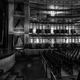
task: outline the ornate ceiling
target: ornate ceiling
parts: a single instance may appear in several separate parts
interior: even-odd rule
[[[58,5],[63,5],[68,6],[75,5],[79,4],[80,6],[80,0],[47,0],[53,4]]]
[[[7,0],[10,1],[14,1],[19,2],[20,1],[24,2],[24,1],[37,2],[41,2],[39,3],[46,2],[55,4],[62,5],[64,2],[64,4],[68,4],[68,5],[72,3],[73,4],[78,4],[80,1],[80,0]]]
[[[48,6],[52,5],[61,6],[69,7],[77,5],[80,5],[80,0],[8,0],[10,2],[15,2],[13,1],[18,2],[26,2],[30,1],[28,2],[32,3],[45,4],[50,5]]]
[[[29,0],[29,1],[33,2],[46,3],[47,1],[48,4],[59,5],[63,5],[63,4],[67,6],[74,5],[78,5],[76,4],[80,5],[80,0]]]

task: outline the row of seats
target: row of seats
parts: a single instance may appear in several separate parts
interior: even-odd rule
[[[38,44],[35,44],[35,43],[32,44],[32,43],[25,44],[25,46],[24,47],[29,49],[54,49],[54,48],[58,48],[58,50],[61,48],[62,45],[64,45],[64,44],[57,44],[55,43],[56,44],[44,43],[42,44],[42,43],[40,44],[38,43]],[[68,44],[65,44],[65,45],[68,45]],[[66,47],[64,46],[64,47]],[[64,50],[64,49],[63,50]]]
[[[79,60],[80,56],[80,46],[75,44],[71,44],[67,46],[63,46],[59,48],[58,49],[60,53],[60,54],[64,54],[67,58],[69,58],[73,60]]]
[[[80,46],[79,46],[75,44],[71,44],[67,45],[65,44],[61,46],[56,46],[56,48],[55,48],[52,50],[53,49],[49,50],[44,50],[42,54],[41,54],[45,59],[47,63],[52,70],[55,76],[56,74],[60,79],[60,76],[62,76],[61,72],[62,74],[61,69],[65,71],[65,72],[71,76],[74,74],[73,70],[75,65],[77,66],[79,65],[75,64],[75,59],[76,61],[80,61],[77,59],[77,55],[79,58],[79,50]]]
[[[25,48],[32,49],[47,49],[52,47],[53,48],[51,45],[52,44],[47,43],[45,44],[27,44],[26,43]]]

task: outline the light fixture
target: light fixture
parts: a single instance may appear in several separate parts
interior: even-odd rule
[[[59,6],[50,5],[49,8],[50,9],[69,9],[67,7],[63,7]]]

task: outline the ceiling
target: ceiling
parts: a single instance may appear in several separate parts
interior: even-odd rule
[[[54,5],[58,5],[56,6],[60,5],[63,6],[63,5],[68,7],[72,5],[80,5],[80,0],[30,0],[28,1],[32,2],[45,3],[47,3],[49,5],[53,4]]]
[[[46,13],[44,13],[44,11],[40,11],[39,9],[41,9],[41,8],[43,9],[43,8],[46,9],[47,8],[47,9],[51,9],[48,7],[53,6],[53,9],[56,5],[58,8],[69,8],[70,9],[70,8],[73,8],[74,10],[69,11],[69,12],[64,14],[64,13],[61,13],[59,12],[59,14],[57,14],[57,16],[64,16],[65,17],[65,16],[72,16],[73,17],[74,15],[79,15],[80,16],[80,0],[29,0],[30,4],[31,7],[30,7],[31,8],[30,13],[31,15],[30,16],[32,16],[31,18],[33,17],[33,18],[39,18],[40,20],[45,19],[46,20],[46,18],[48,18],[47,14],[51,14],[51,12],[46,12]],[[26,3],[28,3],[28,0],[15,0],[15,2],[24,2],[25,1]],[[54,12],[52,13],[54,18],[56,16],[56,14],[53,14],[53,13],[56,13]],[[73,21],[73,20],[76,20],[76,18],[71,18],[71,20]],[[80,17],[79,18],[77,18],[78,21],[80,20]],[[14,1],[14,0],[9,0],[9,1]],[[50,20],[53,20],[51,17]],[[75,8],[78,8],[78,9],[75,9]],[[36,10],[36,8],[38,9]],[[33,9],[33,8],[35,8]],[[40,16],[38,17],[38,16]],[[62,19],[64,19],[62,18]],[[31,8],[32,7],[32,8]],[[46,15],[45,14],[46,14]],[[40,18],[41,18],[41,19]],[[55,20],[55,19],[54,19]],[[58,20],[59,20],[59,19]],[[61,20],[61,19],[60,20]]]
[[[9,0],[7,1],[11,2],[15,2],[13,1],[18,2],[27,2],[28,4],[28,1],[31,3],[46,4],[49,6],[52,5],[61,6],[70,7],[80,5],[80,0]]]
[[[68,7],[69,6],[74,5],[78,5],[76,4],[80,5],[80,0],[48,0],[53,4],[54,4],[58,6],[59,5],[63,5]]]

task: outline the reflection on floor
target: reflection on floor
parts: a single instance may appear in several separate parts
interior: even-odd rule
[[[21,58],[17,60],[16,64],[15,64],[14,70],[12,71],[12,73],[7,77],[7,80],[45,80],[44,69],[41,60],[39,57],[26,57],[26,58],[23,58],[23,59]],[[23,78],[25,78],[23,79]],[[22,60],[21,59],[22,59]]]

